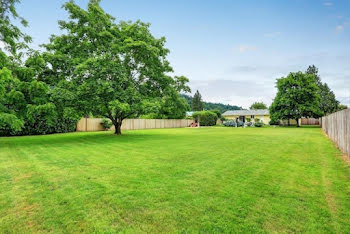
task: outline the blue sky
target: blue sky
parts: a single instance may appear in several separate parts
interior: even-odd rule
[[[151,30],[156,37],[165,36],[167,40],[166,46],[170,49],[169,59],[177,75],[185,75],[190,79],[190,83],[193,93],[198,89],[206,101],[219,102],[247,107],[254,101],[261,101],[270,104],[276,93],[275,84],[276,78],[284,76],[293,71],[305,70],[311,64],[315,64],[319,69],[322,80],[328,83],[342,103],[349,105],[350,83],[350,1],[322,0],[271,0],[267,1],[257,0],[242,1],[216,0],[182,0],[172,1],[150,0],[130,0],[126,1],[112,0],[102,0],[101,5],[105,11],[112,15],[118,20],[140,20],[151,23]],[[60,33],[57,21],[67,19],[67,14],[61,7],[65,0],[23,0],[18,6],[19,13],[29,21],[29,28],[24,30],[34,38],[33,46],[37,47],[41,44],[47,42],[50,35]],[[80,5],[85,8],[89,0],[75,0]]]

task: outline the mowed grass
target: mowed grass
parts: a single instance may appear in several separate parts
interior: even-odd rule
[[[55,233],[74,232],[229,232],[294,232],[343,233],[350,232],[350,166],[342,160],[342,156],[330,140],[323,135],[320,128],[232,128],[214,127],[195,129],[167,129],[128,131],[121,136],[115,136],[110,132],[60,134],[43,136],[0,138],[0,232],[51,232]]]

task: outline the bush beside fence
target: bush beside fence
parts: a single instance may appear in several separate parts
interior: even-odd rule
[[[342,152],[344,152],[349,158],[350,156],[350,109],[345,109],[347,110],[340,111],[329,115],[324,117],[322,117],[322,128],[323,130],[329,137],[331,139],[335,142]]]
[[[195,120],[185,119],[124,119],[122,125],[122,130],[129,130],[144,129],[167,128],[175,128],[188,127]],[[82,118],[77,125],[77,131],[103,131],[104,129],[101,124],[102,118]],[[113,127],[109,130],[114,130],[114,125]]]

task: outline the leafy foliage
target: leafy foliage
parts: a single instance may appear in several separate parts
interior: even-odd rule
[[[193,113],[193,117],[196,121],[197,123],[199,120],[200,125],[203,126],[212,126],[216,125],[217,120],[218,118],[216,113],[209,111],[201,111]]]
[[[0,136],[4,136],[15,135],[19,132],[20,132],[23,126],[23,121],[22,121],[15,116],[17,115],[5,113],[0,113]]]
[[[268,109],[268,107],[262,102],[254,102],[250,107],[251,110],[262,109]]]
[[[7,127],[2,127],[7,130],[2,132],[2,134],[15,135],[47,134],[49,133],[74,131],[76,127],[77,122],[80,118],[78,112],[72,107],[73,103],[65,103],[64,100],[69,101],[69,95],[57,87],[50,89],[48,85],[43,82],[39,81],[33,76],[34,72],[32,67],[13,67],[14,74],[5,67],[0,70],[0,114],[6,117]],[[11,132],[9,126],[16,126]],[[18,120],[16,122],[14,116]],[[7,115],[10,114],[11,118]],[[15,124],[9,124],[10,122]]]
[[[262,127],[263,125],[263,123],[261,122],[254,122],[254,126],[257,127]]]
[[[320,100],[319,89],[316,84],[314,75],[300,72],[295,73],[290,73],[287,77],[283,77],[277,80],[277,88],[278,90],[275,98],[270,108],[270,111],[272,119],[295,119],[298,123],[298,119],[302,117],[318,117],[322,115],[322,112],[319,108]]]
[[[18,19],[25,28],[28,24],[26,20],[20,16],[18,14],[16,10],[15,5],[21,1],[17,0],[0,0],[0,39],[5,45],[5,49],[10,52],[14,57],[19,49],[27,48],[27,43],[31,41],[31,37],[25,34],[16,26],[11,22],[11,19]],[[0,58],[3,59],[5,55],[4,52],[0,48]],[[22,56],[20,54],[18,57]]]
[[[337,111],[342,111],[340,110],[348,109],[348,106],[346,105],[339,104],[337,108]]]
[[[167,74],[173,71],[166,58],[169,50],[164,47],[165,38],[156,38],[150,33],[149,25],[140,21],[115,23],[114,18],[102,10],[98,1],[90,0],[86,11],[70,0],[63,6],[68,12],[70,21],[59,21],[60,27],[66,33],[59,36],[52,36],[49,44],[45,45],[48,52],[43,55],[49,64],[46,74],[52,74],[49,83],[65,81],[72,83],[79,109],[86,113],[91,112],[95,115],[100,115],[110,119],[115,126],[116,134],[121,134],[121,126],[123,119],[148,114],[143,107],[153,102],[157,111],[151,113],[169,118],[178,118],[184,116],[186,109],[184,101],[178,98],[179,91],[188,92],[187,78],[182,76],[178,77],[171,77]]]
[[[333,91],[331,91],[327,83],[322,83],[321,80],[320,76],[318,74],[318,70],[316,66],[312,65],[313,66],[309,66],[306,72],[308,74],[314,75],[316,84],[319,88],[320,102],[320,108],[322,112],[322,116],[325,115],[338,111],[339,100],[338,102]]]
[[[103,118],[101,122],[102,127],[106,130],[110,129],[113,125],[113,124],[109,119]]]
[[[209,111],[213,112],[216,113],[216,114],[219,120],[222,116],[222,115],[220,111],[221,110],[215,109]]]
[[[235,120],[232,120],[224,122],[224,126],[231,127],[237,127],[237,124]]]

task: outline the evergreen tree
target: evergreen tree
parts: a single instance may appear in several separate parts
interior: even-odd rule
[[[195,111],[202,111],[203,109],[203,104],[201,95],[198,90],[197,90],[193,98],[192,103],[192,110]]]
[[[327,83],[322,83],[320,76],[318,74],[318,70],[316,66],[314,65],[310,65],[312,66],[309,66],[306,72],[308,74],[314,75],[316,84],[319,88],[320,102],[320,108],[322,112],[322,116],[325,115],[335,112],[338,110],[339,101],[337,101],[334,92],[330,90],[330,89]]]

